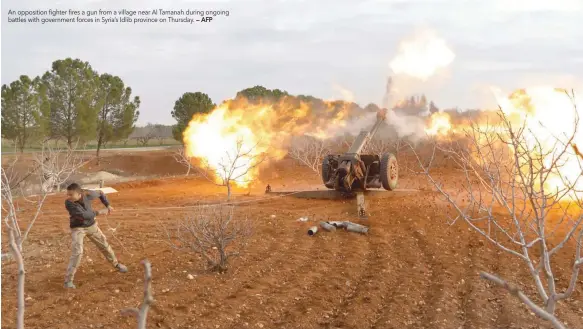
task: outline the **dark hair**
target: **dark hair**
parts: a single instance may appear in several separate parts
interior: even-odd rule
[[[82,192],[82,190],[81,186],[77,183],[70,183],[72,184],[68,185],[67,190],[70,191]]]

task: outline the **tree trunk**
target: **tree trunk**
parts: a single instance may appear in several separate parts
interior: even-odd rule
[[[546,306],[545,304],[545,309],[549,314],[554,315],[556,310],[557,301],[552,298],[555,296],[552,296],[547,302]]]
[[[231,195],[231,189],[230,182],[227,182],[226,186],[227,188],[227,201],[230,201]]]
[[[191,170],[191,166],[188,166],[188,168],[187,172],[185,176],[189,176]]]
[[[102,133],[101,135],[100,133],[98,139],[97,143],[96,152],[96,157],[97,165],[100,165],[100,152],[103,141]]]
[[[19,248],[15,240],[13,228],[9,228],[10,248],[13,256],[17,264],[18,274],[17,281],[18,279],[17,290],[17,314],[16,329],[24,329],[24,322],[25,300],[24,294],[25,274],[24,263],[21,250]]]
[[[17,146],[21,154],[25,153],[24,152],[25,144],[22,140],[22,139],[17,138],[16,143],[19,146]]]
[[[219,261],[218,268],[218,272],[221,273],[222,273],[226,272],[228,263],[228,257],[225,251],[225,247],[223,246],[219,246],[220,259]]]
[[[24,149],[26,146],[27,137],[26,132],[26,122],[25,124],[22,135],[20,139],[21,144],[20,146],[21,152],[19,153],[24,153]]]

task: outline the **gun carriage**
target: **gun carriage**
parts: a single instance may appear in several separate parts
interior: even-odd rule
[[[375,154],[360,154],[363,148],[375,134],[386,119],[386,110],[382,110],[377,113],[377,119],[370,131],[364,130],[360,132],[347,152],[339,155],[328,155],[323,160],[321,173],[324,184],[327,188],[349,193],[354,192],[364,191],[371,188],[383,188],[390,191],[396,189],[398,180],[398,166],[396,157],[391,153],[386,153],[381,155]]]

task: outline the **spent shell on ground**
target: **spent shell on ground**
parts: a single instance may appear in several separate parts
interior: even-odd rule
[[[346,222],[342,221],[328,221],[327,223],[334,226],[334,227],[338,228],[342,228],[346,227]]]
[[[320,222],[320,226],[324,229],[328,231],[335,231],[336,229],[337,228],[333,225],[329,223],[322,221]]]
[[[346,226],[345,227],[347,231],[352,232],[366,234],[368,233],[369,228],[363,225],[353,223],[349,222],[346,222]]]

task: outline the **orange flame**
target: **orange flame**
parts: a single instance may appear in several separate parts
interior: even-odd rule
[[[232,180],[237,186],[246,187],[257,177],[259,169],[256,162],[261,159],[263,154],[268,154],[270,160],[281,160],[287,153],[287,145],[291,136],[309,134],[322,138],[328,137],[330,128],[345,127],[352,104],[341,101],[321,101],[317,103],[308,103],[293,97],[286,97],[275,103],[264,102],[254,103],[242,98],[226,101],[208,114],[194,116],[183,134],[183,139],[187,156],[199,159],[215,173],[215,181],[220,184],[226,179]],[[246,155],[237,159],[237,153]],[[233,168],[225,172],[224,167]],[[239,142],[240,149],[236,150]]]
[[[424,129],[426,133],[431,136],[446,136],[452,133],[452,126],[451,119],[450,115],[444,112],[436,112],[429,117],[429,122],[428,127]]]
[[[539,157],[543,159],[542,163],[549,169],[562,150],[567,151],[560,155],[561,161],[554,173],[550,173],[544,187],[548,189],[563,190],[569,186],[573,186],[573,193],[564,197],[571,199],[583,198],[583,160],[579,154],[577,146],[583,145],[583,126],[579,120],[583,120],[582,107],[576,105],[563,89],[544,87],[517,90],[507,97],[502,96],[499,90],[493,89],[501,109],[512,128],[515,132],[522,128],[525,146],[535,158]],[[430,116],[425,130],[428,135],[440,138],[450,137],[468,132],[469,123],[465,122],[453,123],[450,114],[442,112],[437,112]],[[474,126],[484,134],[495,133],[508,139],[508,129],[493,115],[494,111],[484,111],[477,121],[473,122]],[[478,138],[478,144],[487,143],[488,137],[474,134],[472,138]],[[519,161],[530,161],[525,158]],[[526,162],[519,166],[527,166]],[[570,144],[570,147],[561,146]]]
[[[518,125],[525,124],[526,128],[524,131],[526,147],[533,152],[542,153],[537,155],[543,157],[543,165],[548,168],[560,157],[560,163],[557,164],[559,173],[551,173],[545,187],[560,190],[572,185],[574,191],[567,198],[583,198],[583,172],[581,159],[577,153],[577,145],[583,145],[583,126],[581,122],[583,115],[581,107],[576,105],[564,89],[545,87],[516,90],[508,98],[503,98],[495,91],[502,110],[509,118],[512,124],[516,125],[515,129],[519,129]],[[564,150],[565,154],[559,154]]]

